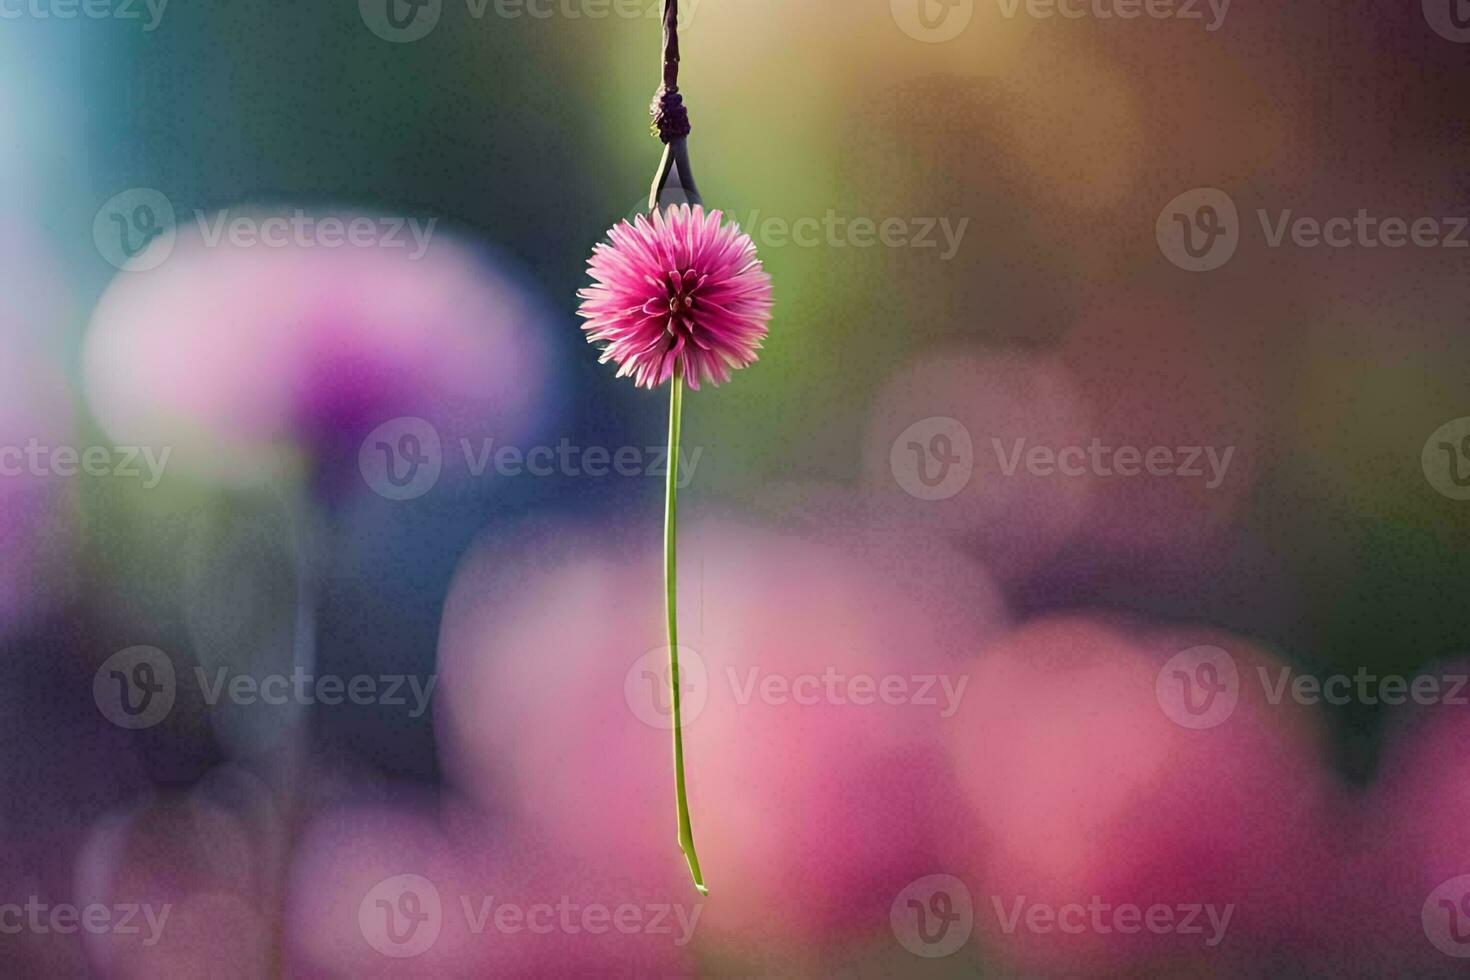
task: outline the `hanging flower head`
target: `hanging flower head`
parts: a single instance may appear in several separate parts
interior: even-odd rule
[[[683,387],[728,382],[731,370],[753,364],[766,334],[772,307],[771,282],[756,254],[754,243],[736,224],[723,225],[721,211],[705,212],[690,166],[687,141],[691,128],[679,86],[678,0],[664,0],[661,83],[652,102],[653,132],[665,146],[649,195],[650,217],[620,222],[594,250],[588,267],[595,284],[579,291],[583,330],[589,342],[603,344],[601,362],[616,361],[619,376],[630,375],[638,386],[653,388],[671,380],[664,536],[664,586],[678,840],[697,891],[708,894],[695,846],[684,768],[678,644],[676,506]],[[660,208],[661,199],[674,173],[689,204]]]
[[[652,388],[670,379],[676,368],[694,391],[706,380],[715,386],[730,379],[730,372],[756,361],[772,309],[771,280],[757,257],[754,242],[733,223],[722,224],[722,212],[685,204],[654,211],[651,216],[621,222],[609,232],[609,241],[595,245],[588,269],[596,284],[579,291],[583,329],[590,343],[604,343],[600,360],[619,364],[618,376],[631,376],[637,385]]]

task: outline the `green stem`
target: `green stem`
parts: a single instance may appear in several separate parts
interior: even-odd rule
[[[695,886],[702,895],[708,895],[695,849],[687,798],[683,756],[681,690],[678,655],[676,577],[676,503],[683,382],[681,370],[676,366],[671,382],[664,543],[664,568],[673,729],[673,746],[678,822],[678,843],[687,860]]]

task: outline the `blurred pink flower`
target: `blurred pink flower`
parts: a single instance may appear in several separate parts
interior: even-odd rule
[[[181,464],[217,476],[249,474],[293,451],[323,456],[357,446],[370,429],[398,417],[419,417],[440,428],[490,427],[507,440],[523,433],[549,403],[550,354],[541,338],[550,334],[553,316],[531,288],[467,244],[438,232],[420,256],[382,244],[330,247],[293,242],[283,246],[232,243],[228,235],[213,243],[193,224],[181,228],[171,254],[154,270],[119,274],[94,311],[84,353],[85,383],[93,412],[112,437],[124,442],[172,445]]]
[[[1345,865],[1328,911],[1333,913],[1316,937],[1323,947],[1339,949],[1341,972],[1430,975],[1451,963],[1449,950],[1462,957],[1470,948],[1464,928],[1470,897],[1470,830],[1463,816],[1470,805],[1470,761],[1464,749],[1470,730],[1461,688],[1470,663],[1462,659],[1435,665],[1410,680],[1397,696],[1403,703],[1391,711],[1378,779],[1363,799],[1361,822],[1349,827],[1352,862]],[[1386,683],[1381,690],[1386,699],[1390,690]]]
[[[892,586],[884,561],[871,554],[731,521],[703,521],[689,527],[680,588],[693,597],[680,618],[686,742],[701,763],[688,773],[701,850],[711,869],[712,898],[700,926],[701,943],[744,956],[777,973],[785,956],[810,953],[846,936],[888,936],[890,903],[905,884],[933,871],[945,842],[962,832],[965,812],[948,769],[941,728],[955,722],[950,701],[968,697],[964,675],[978,640],[963,633],[937,637],[933,622],[957,623],[949,611],[970,589],[990,587],[982,568],[948,560],[927,593]],[[486,807],[509,809],[517,837],[542,835],[592,868],[681,894],[670,836],[647,832],[667,818],[673,800],[665,776],[669,722],[660,610],[635,600],[658,585],[657,554],[643,528],[610,521],[615,531],[593,535],[576,524],[555,523],[480,547],[460,571],[446,608],[439,660],[444,696],[435,719],[449,780]],[[875,693],[919,676],[944,677],[927,698],[897,699]]]
[[[92,975],[181,978],[209,972],[211,963],[228,962],[230,975],[261,976],[271,971],[279,895],[278,875],[288,847],[282,813],[266,785],[248,771],[227,766],[213,770],[187,792],[143,797],[108,813],[94,823],[76,856],[70,900],[80,907],[138,908],[137,929],[78,930]]]
[[[1289,699],[1274,705],[1259,677],[1277,675],[1269,657],[1228,636],[1192,629],[1146,630],[1090,617],[1070,616],[1032,621],[980,657],[973,668],[973,691],[950,726],[952,758],[979,837],[969,859],[955,862],[973,870],[982,893],[1000,904],[975,913],[980,944],[1025,973],[1106,974],[1160,965],[1207,948],[1217,957],[1248,956],[1309,933],[1322,908],[1322,839],[1338,799],[1325,769],[1325,737],[1320,717]],[[1040,931],[1009,928],[997,908],[1086,906],[1096,898],[1108,907],[1212,903],[1218,911],[1232,905],[1228,933],[1208,948],[1200,936],[1097,929]],[[1221,651],[1206,670],[1189,657],[1212,648]],[[1183,707],[1187,704],[1214,713],[1197,717]]]
[[[1079,526],[1078,562],[1104,571],[1121,563],[1134,567],[1168,567],[1171,580],[1186,575],[1195,588],[1209,588],[1226,549],[1219,544],[1249,498],[1262,461],[1271,450],[1270,411],[1280,400],[1279,356],[1256,323],[1223,323],[1214,316],[1141,291],[1090,307],[1064,339],[1058,353],[1091,408],[1090,435],[1118,452],[1110,458],[1107,475],[1091,473],[1087,520]],[[1136,448],[1146,460],[1156,452],[1166,452],[1165,478],[1122,476],[1123,447]]]
[[[911,602],[926,610],[920,617],[888,616],[876,618],[875,625],[882,633],[883,649],[918,659],[934,654],[965,659],[1011,630],[1011,616],[995,572],[972,557],[940,529],[925,527],[889,497],[827,482],[769,482],[753,504],[772,515],[781,527],[848,554],[853,563],[869,571],[882,592],[874,600],[882,608]]]
[[[730,369],[748,366],[756,360],[772,307],[770,279],[757,258],[753,241],[734,224],[721,225],[722,213],[685,204],[620,223],[609,231],[610,242],[596,245],[588,269],[597,284],[580,291],[583,328],[590,342],[607,341],[600,362],[615,361],[619,366],[618,376],[632,375],[637,385],[652,388],[671,378],[676,364],[694,391],[705,381],[717,385],[730,379]]]
[[[443,805],[342,804],[322,811],[305,826],[294,854],[284,911],[286,975],[297,977],[498,977],[635,975],[640,976],[690,976],[694,968],[693,944],[704,911],[676,878],[668,888],[602,870],[594,863],[545,845],[530,835],[510,840],[498,825],[448,799]]]
[[[1058,447],[1087,444],[1093,425],[1091,411],[1074,374],[1056,356],[1017,349],[968,346],[936,349],[892,374],[875,400],[864,443],[863,461],[867,487],[889,509],[888,524],[904,523],[935,536],[945,536],[977,554],[997,576],[1012,584],[1043,568],[1074,537],[1089,515],[1091,481],[1020,466],[1021,455],[1036,446]]]

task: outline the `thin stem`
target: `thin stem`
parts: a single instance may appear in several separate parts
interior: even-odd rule
[[[666,145],[651,188],[649,204],[650,214],[661,206],[661,199],[671,173],[675,172],[679,174],[680,186],[684,193],[687,201],[691,205],[699,205],[703,203],[702,198],[694,182],[687,152],[687,143],[686,138],[680,137]]]
[[[680,184],[685,194],[688,203],[692,206],[702,205],[702,199],[696,186],[690,165],[687,149],[687,138],[679,137],[668,146],[679,174]]]
[[[660,199],[674,161],[672,147],[665,145],[664,152],[654,178],[650,194],[649,205],[650,215],[660,207]]]
[[[695,849],[687,799],[683,754],[681,702],[681,686],[678,655],[676,579],[676,504],[683,382],[681,370],[676,366],[671,382],[664,544],[664,567],[673,731],[673,746],[678,822],[678,843],[687,860],[695,886],[702,895],[708,895]]]
[[[683,384],[682,370],[676,362],[671,382],[664,543],[664,572],[673,731],[673,743],[679,846],[686,858],[695,887],[703,896],[708,894],[695,848],[687,798],[683,753],[681,690],[677,637],[676,506]],[[663,21],[664,31],[662,53],[663,82],[654,101],[655,128],[666,145],[650,191],[649,211],[657,211],[671,172],[678,170],[680,185],[691,205],[701,203],[689,164],[685,139],[688,129],[677,87],[680,55],[677,28],[678,0],[666,0]]]

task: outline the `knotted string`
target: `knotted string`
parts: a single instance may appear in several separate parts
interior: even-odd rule
[[[662,79],[650,107],[652,118],[651,132],[665,144],[665,151],[650,193],[650,211],[657,208],[671,171],[677,167],[680,185],[690,204],[700,204],[701,200],[693,178],[688,158],[686,141],[691,129],[688,112],[678,88],[680,53],[678,33],[678,0],[665,0],[663,16]]]
[[[691,130],[687,111],[678,88],[678,77],[680,65],[680,53],[678,33],[678,0],[666,0],[663,17],[662,82],[654,96],[650,109],[653,120],[652,131],[665,145],[677,138],[687,137]]]

